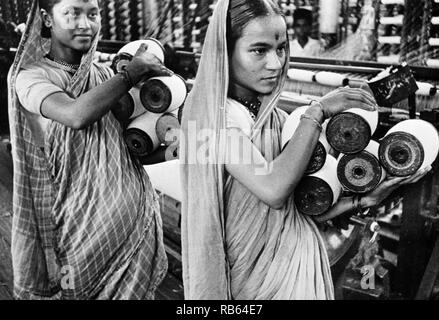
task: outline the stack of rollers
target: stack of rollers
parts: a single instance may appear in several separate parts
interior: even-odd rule
[[[10,1],[1,1],[1,17],[3,21],[7,23],[8,22],[14,21],[14,10],[15,8],[11,5]]]
[[[400,59],[400,47],[401,43],[402,27],[404,19],[405,9],[404,5],[406,1],[402,0],[381,0],[380,17],[378,31],[378,38],[379,48],[377,57],[377,61],[381,63],[392,64],[398,64]]]
[[[430,32],[429,34],[430,38],[437,39],[432,41],[437,42],[439,38],[439,0],[434,0],[432,11]],[[427,66],[439,68],[439,47],[434,46],[432,49],[429,56],[426,61]]]
[[[32,4],[31,0],[10,0],[6,1],[0,1],[0,17],[4,22],[9,23],[13,23],[17,25],[26,22],[28,13],[30,9]]]
[[[102,9],[101,14],[101,19],[102,26],[101,31],[103,39],[117,41],[115,40],[124,41],[130,41],[133,39],[138,39],[143,37],[145,33],[145,29],[144,4],[143,0],[126,1],[124,0],[106,0],[104,4],[100,5]]]
[[[171,19],[172,39],[173,45],[179,47],[183,47],[184,45],[183,39],[184,35],[182,16],[183,14],[183,4],[179,2],[174,4],[173,16]]]
[[[172,131],[180,129],[181,111],[187,95],[187,89],[185,80],[177,74],[171,76],[153,77],[141,82],[130,90],[129,93],[120,99],[118,107],[114,108],[116,117],[123,122],[128,122],[125,132],[125,140],[130,151],[135,155],[139,157],[147,156],[154,152],[159,146],[164,145],[168,146],[176,142],[174,138],[178,137],[178,131]],[[132,41],[120,49],[113,62],[113,68],[117,72],[123,69],[132,58],[141,44],[146,43],[148,46],[147,51],[157,56],[160,61],[164,64],[164,49],[160,42],[151,38],[150,39]]]
[[[319,215],[327,211],[338,199],[342,191],[354,194],[361,194],[373,191],[388,175],[403,177],[409,176],[431,165],[435,160],[439,152],[439,134],[435,127],[427,121],[416,119],[405,120],[392,127],[379,142],[370,139],[378,125],[378,111],[368,111],[356,108],[352,108],[325,121],[321,135],[308,164],[305,174],[295,191],[295,202],[299,212],[309,215]],[[292,112],[286,120],[282,134],[282,145],[284,149],[300,122],[300,116],[307,110],[308,106],[298,108]],[[338,155],[337,160],[329,153]]]
[[[191,26],[192,24],[191,39],[190,46],[193,50],[195,52],[199,52],[201,51],[202,43],[200,37],[201,33],[200,26],[201,18],[199,15],[200,11],[200,7],[198,3],[194,2],[193,2],[188,6],[189,13],[188,11],[188,16],[191,17]]]
[[[193,3],[189,6],[189,10],[193,11],[194,21],[192,33],[192,38],[191,47],[197,52],[201,52],[202,44],[204,40],[208,25],[215,5],[216,1],[208,0],[196,1],[199,3]]]
[[[321,215],[337,202],[343,189],[358,193],[375,188],[385,177],[382,168],[378,161],[378,147],[376,142],[370,140],[378,124],[378,111],[367,111],[357,108],[352,108],[325,121],[317,144],[308,164],[305,174],[296,188],[294,196],[296,207],[303,214],[314,216]],[[282,146],[285,147],[299,125],[301,115],[305,113],[308,107],[304,106],[293,111],[286,120],[282,133]],[[337,160],[333,155],[334,153],[340,153]]]
[[[114,41],[119,39],[117,39],[116,16],[116,1],[114,0],[108,0],[108,7],[107,5],[108,11],[108,28],[109,40],[113,40]]]
[[[116,32],[118,40],[127,41],[131,41],[131,35],[130,2],[123,0],[118,0],[115,2],[116,6]]]

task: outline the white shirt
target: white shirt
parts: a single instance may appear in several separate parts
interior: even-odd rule
[[[305,47],[302,47],[299,43],[297,39],[294,39],[294,40],[290,42],[290,56],[301,57],[314,57],[319,56],[322,52],[323,51],[320,43],[317,39],[308,38],[308,42],[306,43]]]

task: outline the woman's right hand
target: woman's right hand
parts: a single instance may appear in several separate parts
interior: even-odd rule
[[[136,53],[131,61],[127,64],[126,69],[135,84],[136,84],[141,80],[146,77],[161,76],[172,76],[173,72],[164,66],[158,58],[153,54],[147,51],[147,44],[141,44]]]
[[[319,100],[323,114],[324,119],[328,119],[337,114],[347,110],[351,108],[360,108],[369,111],[374,111],[377,109],[377,105],[375,99],[370,93],[365,90],[360,88],[355,88],[343,87],[335,90],[329,93],[324,96]]]

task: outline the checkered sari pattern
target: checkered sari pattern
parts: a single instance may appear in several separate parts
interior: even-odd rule
[[[28,20],[27,26],[8,77],[9,91],[9,113],[14,166],[13,225],[12,250],[14,273],[14,294],[17,299],[150,299],[154,297],[154,292],[166,273],[167,261],[163,243],[162,224],[160,215],[158,198],[145,171],[137,160],[131,158],[123,139],[121,126],[110,112],[85,130],[74,130],[54,121],[47,128],[44,147],[38,146],[33,139],[28,121],[23,113],[15,92],[15,79],[21,67],[42,58],[47,45],[40,36],[41,25],[37,1],[34,1]],[[96,38],[93,47],[83,58],[79,69],[72,77],[68,91],[74,98],[111,77],[110,70],[92,63],[97,42]]]

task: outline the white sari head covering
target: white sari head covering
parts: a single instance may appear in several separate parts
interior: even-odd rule
[[[219,0],[215,9],[207,31],[202,54],[194,86],[186,101],[182,121],[181,154],[180,159],[181,165],[183,195],[182,204],[182,244],[183,276],[186,299],[231,299],[224,231],[224,195],[225,173],[224,169],[225,149],[226,107],[229,83],[229,64],[227,44],[226,26],[230,0]],[[253,129],[252,138],[255,145],[260,148],[261,130],[270,129],[270,116],[279,98],[281,90],[285,82],[289,63],[286,61],[280,79],[272,93],[263,97],[261,107]],[[270,158],[274,153],[270,150],[264,150],[265,157]],[[206,155],[210,159],[204,162],[199,158]],[[288,46],[285,57],[289,56]],[[262,0],[268,4],[271,0]]]

